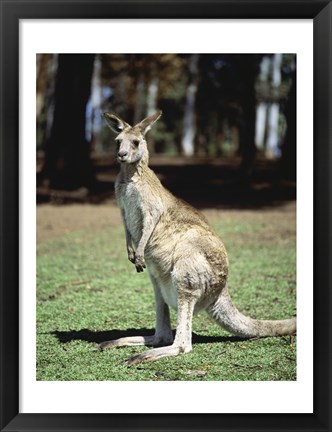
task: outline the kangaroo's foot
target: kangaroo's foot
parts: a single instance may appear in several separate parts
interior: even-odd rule
[[[172,334],[165,337],[161,337],[160,335],[146,336],[137,336],[125,337],[100,343],[99,346],[101,349],[116,348],[128,346],[139,346],[143,345],[148,346],[161,346],[170,345],[173,341]]]
[[[180,355],[190,351],[192,347],[188,347],[188,350],[182,347],[172,344],[174,345],[151,349],[142,353],[143,354],[136,355],[128,359],[126,362],[127,365],[130,366],[138,363],[150,361],[155,361],[163,357],[174,356]]]
[[[131,337],[125,337],[100,343],[99,346],[102,349],[115,348],[129,346],[138,346],[142,345],[153,346],[154,336],[133,336]]]

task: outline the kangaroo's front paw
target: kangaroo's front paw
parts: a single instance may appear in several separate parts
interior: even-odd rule
[[[136,268],[137,272],[143,272],[146,267],[145,261],[143,256],[136,255],[135,258],[135,263],[134,261]]]
[[[130,262],[135,263],[135,252],[132,248],[128,248],[127,253],[128,251],[128,258]]]

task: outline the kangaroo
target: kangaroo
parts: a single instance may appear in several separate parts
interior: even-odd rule
[[[128,259],[135,265],[137,272],[142,272],[147,268],[154,289],[156,313],[156,328],[153,336],[140,336],[126,337],[101,343],[101,349],[126,346],[143,345],[155,347],[127,360],[128,366],[145,361],[154,361],[166,356],[175,356],[190,352],[192,348],[192,321],[194,313],[204,310],[222,327],[233,334],[245,338],[256,338],[283,335],[293,335],[296,331],[296,319],[274,320],[256,320],[242,314],[232,302],[227,287],[228,259],[225,247],[204,216],[188,204],[172,195],[162,184],[148,165],[149,154],[145,137],[151,126],[162,116],[161,111],[149,116],[133,127],[114,114],[107,112],[103,115],[111,130],[116,133],[117,157],[121,167],[115,183],[115,191],[117,202],[120,208],[125,231]],[[177,311],[177,325],[174,341],[170,321],[169,306]]]

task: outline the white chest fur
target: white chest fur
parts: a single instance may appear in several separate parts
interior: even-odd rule
[[[135,182],[121,183],[119,182],[116,186],[116,195],[118,203],[124,217],[127,229],[129,230],[130,234],[135,245],[137,244],[141,236],[142,230],[142,221],[143,217],[142,206],[142,201],[140,192]]]

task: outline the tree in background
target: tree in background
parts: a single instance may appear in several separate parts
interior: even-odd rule
[[[255,83],[260,56],[256,55],[212,54],[201,55],[200,66],[200,81],[198,89],[197,102],[198,128],[199,132],[198,141],[198,148],[203,149],[207,154],[211,152],[211,143],[213,143],[215,154],[219,155],[223,154],[223,145],[226,140],[226,134],[233,134],[228,141],[233,142],[233,150],[242,156],[242,173],[244,177],[249,176],[251,172],[256,150],[255,143],[256,99]]]
[[[188,73],[189,77],[188,82],[186,93],[186,99],[184,116],[183,123],[183,134],[182,141],[181,145],[183,154],[186,156],[190,156],[194,155],[195,151],[195,146],[194,142],[196,133],[195,108],[196,104],[196,96],[199,78],[199,68],[198,70],[199,54],[192,54],[188,60]]]
[[[288,99],[286,105],[285,113],[287,124],[287,128],[283,147],[281,164],[282,174],[285,178],[295,181],[296,179],[296,146],[297,142],[296,121],[296,114],[297,110],[296,105],[296,74],[294,68],[292,72],[292,77],[290,90],[288,95]]]
[[[255,85],[260,57],[256,55],[250,55],[237,56],[236,58],[242,90],[239,94],[239,102],[243,112],[243,117],[242,126],[240,129],[240,151],[242,156],[241,171],[242,181],[247,182],[252,174],[253,166],[256,152],[255,139],[256,109],[256,96]]]
[[[83,54],[59,54],[58,59],[58,65],[56,77],[54,99],[54,113],[50,136],[45,144],[45,158],[41,176],[42,180],[48,182],[51,188],[60,189],[74,189],[84,186],[92,189],[95,179],[92,164],[90,158],[90,146],[86,139],[86,106],[90,96],[94,59],[95,55]]]

